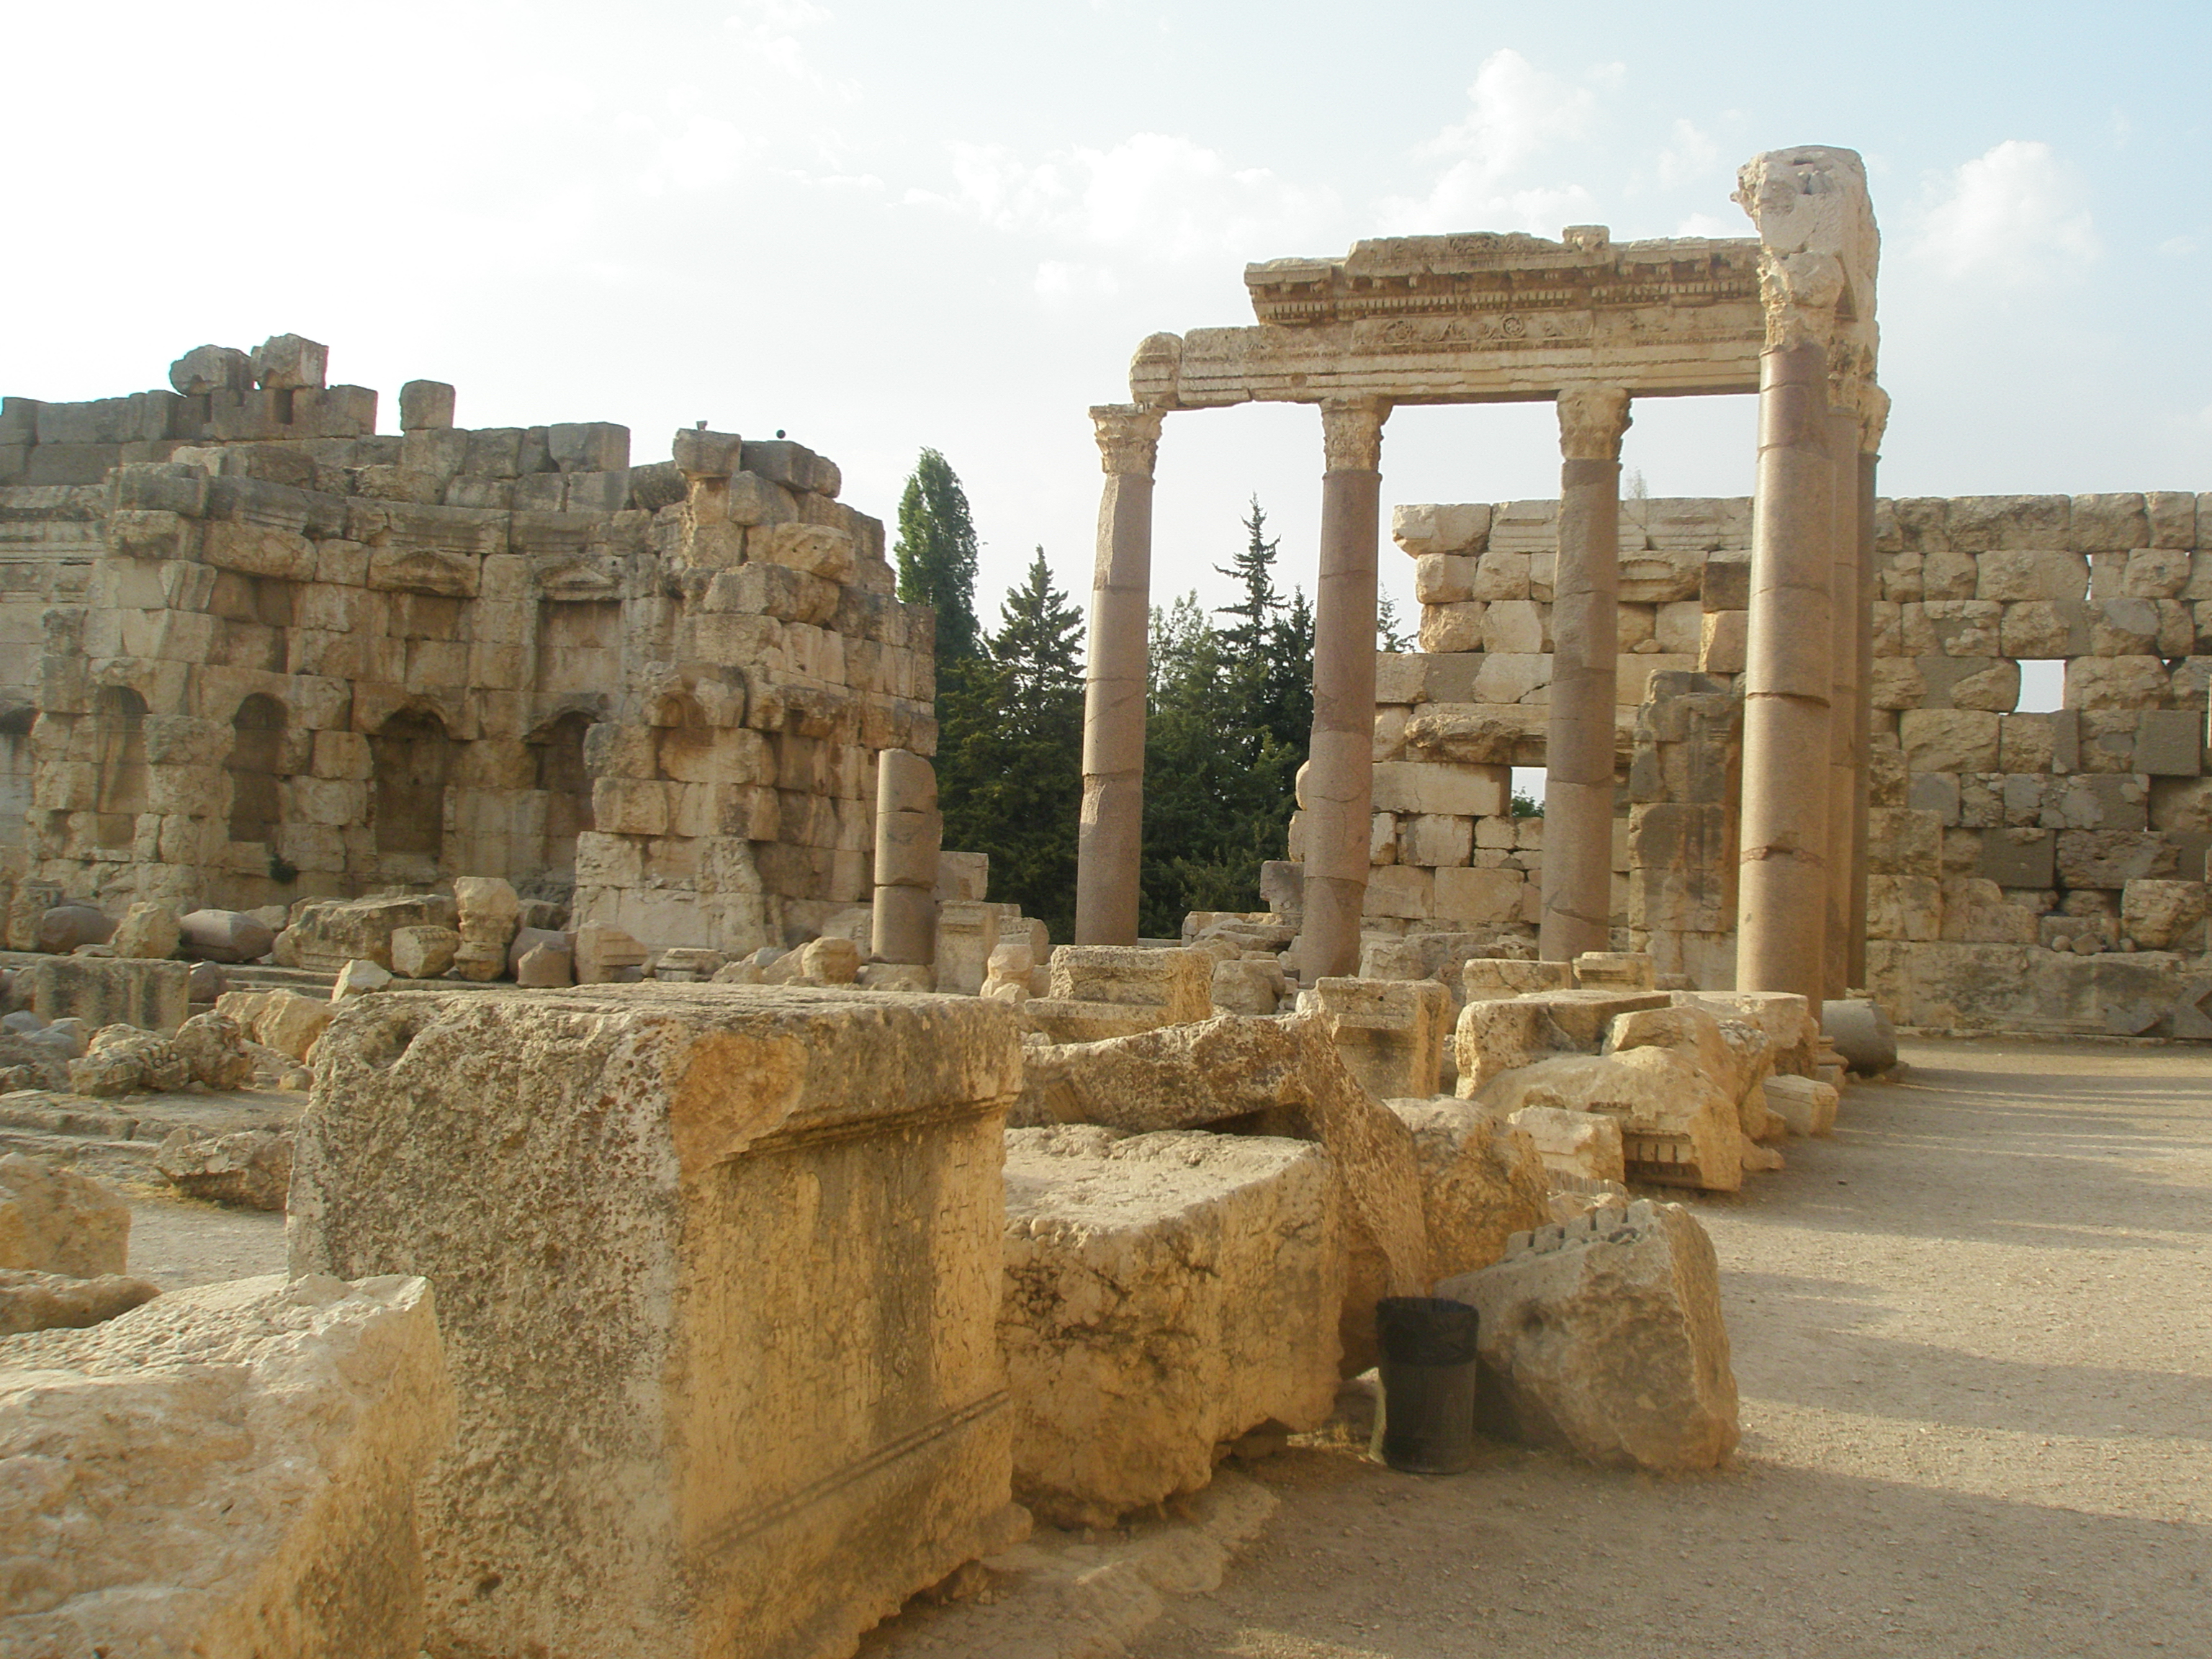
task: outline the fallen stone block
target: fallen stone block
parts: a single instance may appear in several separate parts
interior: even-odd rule
[[[1420,1294],[1426,1284],[1426,1243],[1419,1171],[1410,1131],[1364,1089],[1344,1065],[1323,1028],[1310,1018],[1260,1018],[1224,1014],[1194,1025],[1170,1025],[1129,1036],[1086,1043],[1033,1046],[1025,1049],[1023,1092],[1009,1120],[1018,1127],[1092,1122],[1133,1132],[1206,1127],[1234,1120],[1240,1132],[1319,1141],[1328,1150],[1349,1265],[1340,1327],[1345,1365],[1354,1374],[1374,1363],[1373,1306],[1382,1295]]]
[[[0,1157],[0,1267],[89,1278],[125,1271],[131,1213],[127,1202],[104,1184],[70,1170],[54,1169],[24,1154]]]
[[[143,1279],[116,1274],[84,1278],[17,1269],[0,1269],[0,1338],[52,1328],[85,1328],[117,1316],[160,1294],[160,1286]],[[4,1599],[0,1599],[0,1620],[5,1620]],[[5,1636],[5,1624],[0,1621],[0,1636]]]
[[[228,1091],[247,1087],[253,1077],[253,1060],[245,1046],[246,1035],[236,1021],[219,1012],[197,1015],[185,1021],[168,1041],[171,1050],[187,1067],[191,1081],[211,1090]]]
[[[68,1086],[68,1065],[72,1056],[67,1042],[56,1040],[43,1032],[27,1033],[0,1031],[0,1079],[5,1079],[9,1089],[39,1089],[64,1092]]]
[[[294,907],[289,925],[274,939],[273,957],[279,965],[337,973],[351,961],[364,960],[391,969],[391,937],[398,928],[421,926],[451,927],[456,918],[455,901],[435,894],[354,900],[307,900]]]
[[[234,1206],[280,1213],[285,1207],[294,1159],[294,1134],[285,1130],[246,1130],[216,1137],[183,1126],[162,1140],[154,1162],[163,1178],[188,1196]]]
[[[114,933],[116,923],[94,906],[77,903],[60,903],[46,908],[37,921],[33,949],[53,955],[66,956],[85,945],[106,944]]]
[[[1821,1024],[1825,1036],[1853,1073],[1864,1076],[1877,1076],[1895,1067],[1898,1058],[1896,1033],[1888,1015],[1880,1004],[1869,1000],[1828,1000],[1822,1004]]]
[[[362,959],[347,962],[336,975],[329,1000],[335,1005],[353,998],[370,995],[387,988],[396,977],[388,968],[372,960]]]
[[[0,1466],[56,1473],[15,1493],[9,1534],[9,1582],[0,1592],[0,1652],[58,1655],[280,1654],[289,1659],[416,1659],[425,1637],[415,1481],[450,1435],[452,1419],[428,1285],[420,1278],[386,1278],[356,1285],[270,1276],[173,1292],[87,1330],[48,1330],[11,1339],[0,1362]]]
[[[181,939],[179,918],[173,907],[152,902],[138,902],[130,905],[107,943],[115,957],[131,959],[166,959],[176,954]]]
[[[1786,1075],[1767,1079],[1764,1090],[1767,1108],[1786,1123],[1790,1133],[1802,1137],[1826,1136],[1832,1132],[1839,1102],[1839,1092],[1829,1084],[1814,1079]]]
[[[1571,963],[1575,985],[1577,988],[1649,991],[1656,988],[1656,963],[1649,954],[1632,952],[1584,952]]]
[[[413,980],[435,979],[446,974],[453,965],[462,939],[458,929],[425,925],[396,928],[391,937],[392,972],[400,977]]]
[[[1609,1056],[1560,1054],[1503,1074],[1483,1088],[1479,1099],[1509,1116],[1531,1105],[1605,1113],[1620,1122],[1627,1180],[1732,1192],[1741,1187],[1743,1141],[1737,1104],[1695,1064],[1668,1048],[1643,1048]]]
[[[1209,996],[1214,1012],[1268,1017],[1276,1013],[1291,987],[1279,962],[1271,957],[1238,957],[1216,963],[1212,973]]]
[[[1018,1005],[1023,1027],[1056,1045],[1087,1043],[1138,1035],[1158,1029],[1167,1023],[1164,1009],[1032,996]]]
[[[863,956],[860,947],[852,939],[831,935],[808,942],[798,952],[805,977],[814,983],[830,986],[854,984]]]
[[[574,976],[578,984],[607,983],[638,978],[650,955],[643,945],[628,932],[607,921],[588,921],[576,927],[570,941]]]
[[[1167,1024],[1201,1022],[1210,1017],[1213,957],[1194,949],[1134,946],[1064,945],[1054,950],[1049,960],[1051,999],[1160,1009]]]
[[[1738,1440],[1737,1394],[1718,1297],[1717,1259],[1705,1230],[1680,1206],[1641,1200],[1621,1210],[1607,1204],[1565,1227],[1549,1224],[1515,1241],[1500,1263],[1438,1285],[1438,1294],[1467,1302],[1480,1310],[1480,1420],[1487,1431],[1531,1443],[1559,1447],[1597,1463],[1670,1472],[1712,1467],[1733,1449]]]
[[[76,1017],[98,1028],[121,1023],[154,1031],[174,1031],[190,1014],[191,965],[183,962],[71,957],[47,958],[24,970],[32,1010],[46,1021]]]
[[[1468,1000],[1511,998],[1532,992],[1573,989],[1573,964],[1491,957],[1468,958],[1460,969],[1463,998]]]
[[[1607,1114],[1533,1105],[1515,1111],[1509,1121],[1529,1135],[1547,1172],[1575,1177],[1580,1182],[1625,1182],[1624,1144],[1619,1121]]]
[[[1345,1267],[1333,1224],[1326,1155],[1310,1144],[1273,1138],[1170,1131],[1129,1136],[1093,1126],[1009,1131],[1007,1134],[1005,1286],[1000,1322],[1014,1405],[1014,1493],[1042,1518],[1061,1526],[1109,1526],[1127,1512],[1207,1485],[1223,1445],[1263,1425],[1296,1431],[1316,1427],[1331,1414],[1338,1378],[1336,1322]]]
[[[468,1455],[438,1463],[420,1487],[432,1651],[509,1654],[839,1653],[912,1594],[1012,1540],[1011,1420],[997,1333],[1003,1254],[1002,1127],[1022,1066],[1012,1010],[980,1000],[650,982],[555,992],[428,990],[347,1003],[322,1041],[313,1096],[299,1130],[288,1235],[294,1271],[363,1275],[408,1264],[441,1286],[441,1315]]]
[[[1389,981],[1323,977],[1315,986],[1315,1006],[1346,1065],[1364,1088],[1378,1098],[1429,1098],[1439,1091],[1445,1042],[1451,1030],[1452,998],[1443,985],[1431,980]]]
[[[192,1081],[191,1065],[165,1037],[126,1024],[105,1027],[96,1033],[85,1056],[69,1064],[70,1087],[74,1092],[96,1098],[111,1098],[134,1092],[180,1091]]]
[[[1390,1099],[1385,1104],[1413,1133],[1429,1245],[1426,1272],[1432,1279],[1468,1272],[1500,1259],[1512,1234],[1541,1225],[1547,1217],[1547,1185],[1538,1150],[1532,1139],[1488,1108],[1449,1097]]]
[[[253,1041],[304,1063],[335,1012],[328,1000],[313,999],[284,988],[264,992],[230,992],[218,1000],[216,1012],[234,1019]]]

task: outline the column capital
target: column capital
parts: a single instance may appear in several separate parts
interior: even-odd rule
[[[1102,471],[1110,475],[1152,477],[1155,468],[1158,442],[1162,427],[1163,411],[1135,404],[1105,404],[1090,408],[1102,457]]]
[[[1557,398],[1562,457],[1569,460],[1619,461],[1622,438],[1632,422],[1629,392],[1625,389],[1613,386],[1578,386],[1562,389]]]
[[[1876,384],[1869,381],[1863,386],[1858,412],[1860,422],[1860,449],[1865,454],[1878,454],[1890,411],[1891,401],[1889,395]]]
[[[1388,400],[1377,398],[1330,398],[1320,403],[1328,471],[1379,471],[1382,424],[1393,408]]]

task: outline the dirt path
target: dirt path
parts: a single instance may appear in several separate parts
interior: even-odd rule
[[[1469,1474],[1443,1480],[1399,1475],[1345,1452],[1297,1449],[1258,1467],[1283,1506],[1216,1593],[1178,1600],[1132,1650],[1144,1659],[1462,1659],[1465,1656],[1904,1656],[2212,1655],[2212,1054],[1992,1042],[1908,1045],[1906,1081],[1852,1089],[1832,1141],[1791,1143],[1789,1167],[1735,1198],[1696,1204],[1719,1249],[1746,1433],[1732,1468],[1708,1477],[1666,1480],[1592,1470],[1558,1456],[1497,1447]]]

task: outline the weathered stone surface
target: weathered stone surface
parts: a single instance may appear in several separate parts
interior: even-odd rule
[[[1504,1073],[1484,1086],[1478,1098],[1508,1116],[1530,1105],[1607,1113],[1620,1121],[1629,1180],[1730,1192],[1741,1186],[1742,1146],[1737,1102],[1695,1062],[1667,1048],[1639,1048],[1613,1055],[1558,1054]]]
[[[1265,1017],[1275,1014],[1289,988],[1287,979],[1279,962],[1240,957],[1215,963],[1210,993],[1213,1012]]]
[[[639,978],[650,955],[644,945],[628,931],[609,921],[585,921],[575,929],[569,940],[575,981],[580,985],[610,983]]]
[[[100,1182],[70,1170],[52,1169],[41,1161],[19,1153],[0,1157],[0,1267],[88,1278],[125,1272],[131,1212],[122,1197]]]
[[[443,975],[453,964],[461,943],[461,936],[456,928],[431,926],[416,926],[395,929],[391,937],[392,971],[398,977],[413,980],[434,979]]]
[[[1223,1014],[1194,1025],[1176,1025],[1097,1042],[1030,1048],[1022,1095],[1011,1120],[1021,1127],[1091,1122],[1132,1131],[1197,1127],[1235,1119],[1240,1131],[1320,1141],[1328,1152],[1349,1264],[1340,1330],[1346,1364],[1354,1374],[1374,1362],[1373,1306],[1382,1295],[1421,1293],[1427,1249],[1415,1152],[1410,1132],[1361,1086],[1340,1060],[1324,1027],[1310,1017],[1267,1019]]]
[[[1831,1085],[1816,1079],[1791,1076],[1776,1076],[1766,1080],[1764,1092],[1767,1108],[1785,1121],[1791,1133],[1800,1136],[1825,1136],[1832,1131],[1839,1100],[1838,1091]]]
[[[1431,980],[1389,981],[1325,977],[1315,984],[1316,1007],[1346,1064],[1364,1088],[1381,1100],[1404,1097],[1425,1099],[1438,1093],[1446,1039],[1450,1031],[1451,999],[1444,986]]]
[[[1717,1259],[1703,1228],[1681,1206],[1643,1200],[1625,1208],[1603,1206],[1564,1227],[1548,1225],[1515,1241],[1504,1261],[1439,1285],[1437,1293],[1467,1302],[1480,1310],[1480,1415],[1486,1427],[1512,1437],[1565,1449],[1598,1463],[1668,1471],[1709,1468],[1728,1455],[1738,1441],[1737,1395],[1718,1298]]]
[[[2207,910],[2207,889],[2204,882],[2147,878],[2128,880],[2122,891],[2122,926],[2127,936],[2142,948],[2155,950],[2200,947]]]
[[[330,1002],[282,988],[264,992],[228,992],[218,1000],[216,1012],[232,1018],[253,1041],[302,1062],[309,1059],[315,1045],[335,1012]]]
[[[1049,961],[1051,999],[1162,1009],[1168,1023],[1181,1024],[1203,1020],[1210,1017],[1212,957],[1194,950],[1089,945],[1062,945],[1054,950]]]
[[[420,1492],[433,1650],[490,1653],[838,1652],[913,1592],[1008,1540],[1011,1450],[996,1326],[1002,1252],[1001,1119],[1022,1074],[1012,1009],[979,1000],[648,982],[557,992],[428,991],[348,1003],[327,1032],[298,1147],[288,1236],[294,1271],[364,1273],[409,1263],[445,1288],[440,1314],[462,1418],[457,1453],[433,1469]]]
[[[1897,1039],[1889,1015],[1881,1004],[1868,999],[1825,1001],[1820,1018],[1824,1034],[1853,1073],[1869,1076],[1881,1075],[1897,1065]]]
[[[52,954],[65,955],[87,944],[106,944],[112,935],[117,924],[94,906],[75,903],[56,904],[46,909],[38,918],[34,949]]]
[[[185,913],[179,920],[179,944],[185,956],[197,960],[228,963],[252,962],[268,954],[273,945],[276,933],[260,920],[242,911],[203,908]]]
[[[810,942],[799,951],[803,972],[809,980],[823,985],[849,985],[854,983],[863,955],[855,941],[843,937],[824,937]]]
[[[1127,1136],[1094,1126],[1010,1131],[1006,1137],[1006,1282],[999,1325],[1014,1405],[1015,1495],[1043,1518],[1060,1525],[1109,1525],[1123,1513],[1206,1485],[1223,1443],[1265,1424],[1296,1431],[1317,1426],[1332,1409],[1338,1375],[1336,1329],[1346,1270],[1334,1223],[1326,1154],[1295,1139],[1171,1131]]]
[[[83,1278],[24,1270],[0,1268],[0,1338],[51,1328],[84,1328],[117,1316],[160,1294],[160,1287],[147,1279],[117,1274]],[[6,1625],[0,1622],[0,1642],[7,1638]],[[0,1453],[0,1470],[5,1470],[4,1453]]]
[[[1391,1099],[1385,1103],[1413,1133],[1429,1242],[1427,1273],[1431,1279],[1474,1270],[1501,1258],[1511,1234],[1540,1225],[1547,1218],[1547,1184],[1536,1146],[1520,1129],[1488,1109],[1468,1101],[1446,1097]]]
[[[285,1206],[294,1158],[294,1136],[289,1131],[246,1130],[216,1137],[181,1126],[163,1140],[155,1158],[155,1167],[172,1185],[190,1196],[218,1203],[268,1212],[282,1212]]]
[[[416,1659],[425,1634],[413,1486],[453,1425],[428,1285],[419,1278],[384,1278],[351,1285],[314,1276],[289,1284],[272,1275],[170,1293],[87,1331],[50,1330],[10,1340],[0,1366],[0,1469],[67,1470],[67,1477],[19,1484],[8,1538],[11,1571],[0,1595],[0,1649],[29,1655],[283,1654],[289,1659]]]
[[[1468,1000],[1514,997],[1532,992],[1573,989],[1573,964],[1480,956],[1463,962],[1460,975],[1464,998]]]
[[[1025,1030],[1044,1036],[1050,1044],[1085,1044],[1133,1036],[1158,1029],[1166,1023],[1164,1009],[1034,996],[1020,1004],[1020,1017]]]
[[[23,973],[31,1008],[43,1019],[80,1018],[96,1027],[123,1024],[157,1031],[173,1031],[189,1016],[191,966],[180,962],[72,957],[51,958],[33,964]]]
[[[1583,1180],[1625,1182],[1624,1146],[1619,1121],[1605,1114],[1531,1105],[1515,1111],[1509,1121],[1530,1137],[1547,1170]]]
[[[334,1004],[355,998],[369,995],[386,988],[393,983],[395,976],[389,969],[374,961],[355,960],[345,963],[335,976],[330,1000]]]
[[[112,1097],[138,1091],[182,1090],[192,1081],[191,1065],[164,1036],[125,1024],[106,1026],[95,1034],[84,1057],[70,1064],[70,1086],[74,1092],[94,1097]]]
[[[177,953],[180,938],[180,921],[173,906],[140,902],[129,907],[107,943],[114,956],[121,958],[167,959]]]
[[[188,1068],[191,1081],[209,1089],[228,1091],[248,1086],[253,1075],[253,1061],[245,1048],[246,1032],[235,1020],[218,1012],[197,1015],[185,1021],[168,1041],[171,1050]]]
[[[451,927],[455,918],[454,901],[438,895],[349,900],[309,900],[295,906],[290,923],[274,940],[274,956],[280,965],[335,973],[354,960],[366,960],[390,970],[392,935],[398,928],[419,926]]]

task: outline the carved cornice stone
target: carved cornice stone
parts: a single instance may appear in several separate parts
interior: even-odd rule
[[[1557,400],[1562,457],[1570,460],[1618,461],[1625,430],[1632,424],[1629,392],[1621,387],[1589,386],[1562,390]]]
[[[1160,410],[1132,404],[1107,404],[1091,407],[1090,410],[1102,457],[1102,470],[1109,475],[1152,477],[1164,414]]]
[[[1735,198],[1757,224],[1761,244],[1759,281],[1768,349],[1790,349],[1809,343],[1820,345],[1828,362],[1832,403],[1859,410],[1862,388],[1874,378],[1878,338],[1874,313],[1880,246],[1861,157],[1848,149],[1808,145],[1761,155],[1741,168]]]
[[[1328,399],[1321,404],[1327,470],[1330,471],[1379,471],[1382,428],[1391,410],[1391,404],[1381,398],[1356,398]]]

